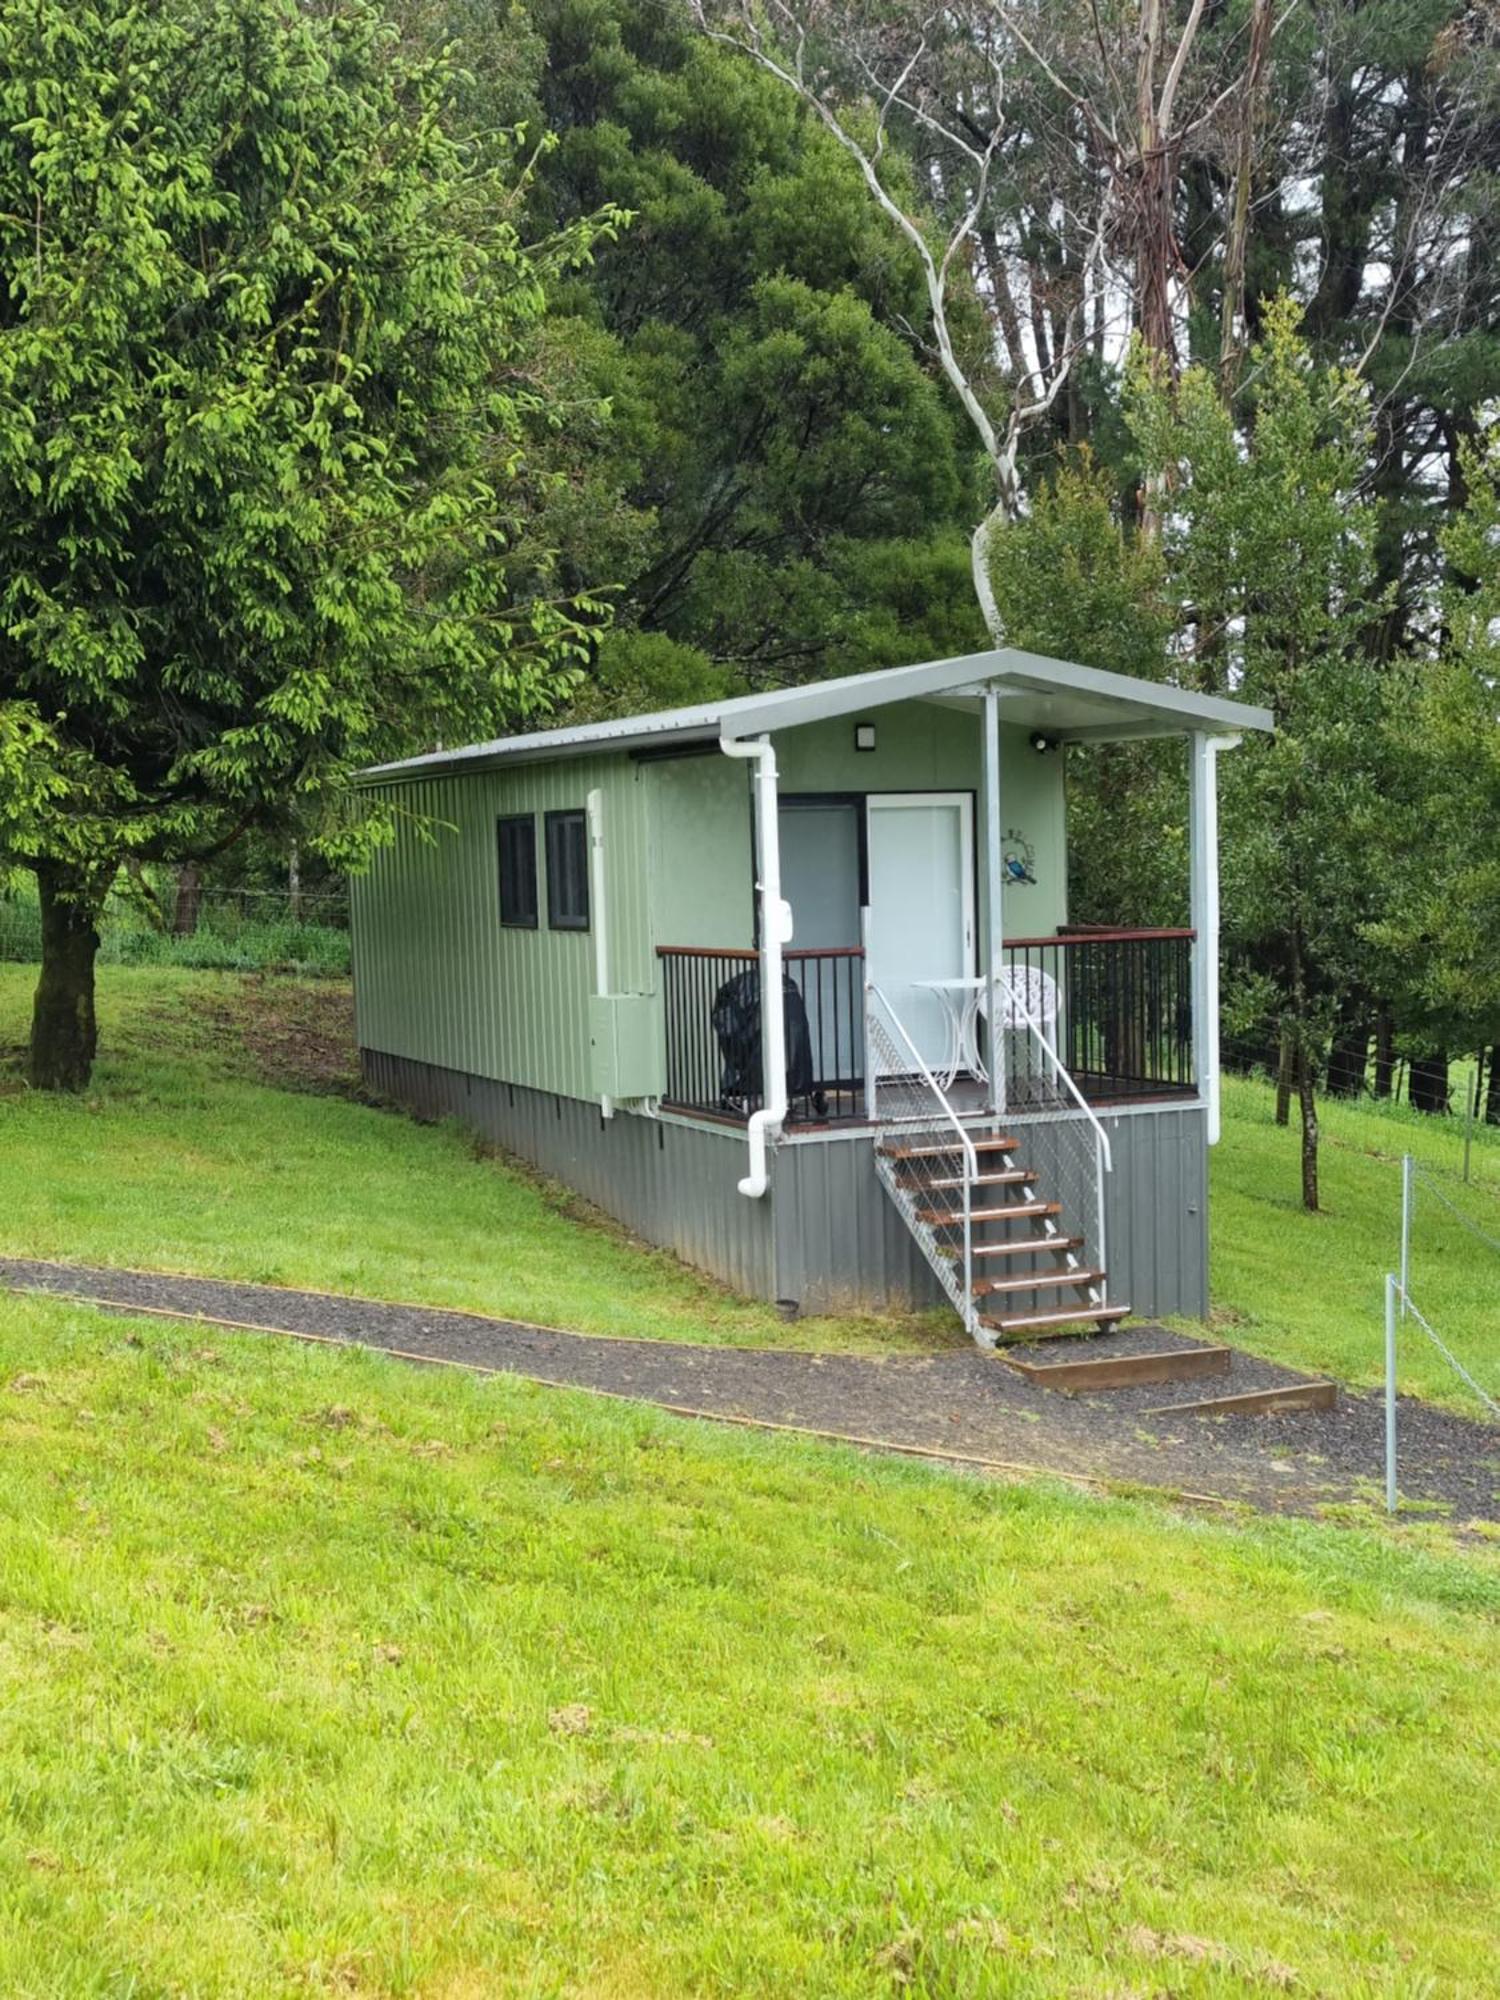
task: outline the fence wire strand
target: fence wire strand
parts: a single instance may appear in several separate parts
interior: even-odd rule
[[[1465,1214],[1442,1190],[1420,1166],[1414,1162],[1413,1167],[1414,1178],[1418,1181],[1468,1230],[1496,1254],[1500,1256],[1500,1239],[1491,1236]]]
[[[1454,1371],[1468,1386],[1484,1406],[1496,1417],[1500,1417],[1500,1403],[1485,1390],[1446,1344],[1398,1281],[1396,1289],[1403,1301],[1407,1312],[1416,1320],[1440,1354]]]

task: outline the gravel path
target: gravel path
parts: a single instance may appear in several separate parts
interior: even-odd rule
[[[1345,1391],[1336,1409],[1246,1417],[1163,1414],[1162,1404],[1306,1379],[1236,1350],[1230,1376],[1071,1396],[1034,1384],[995,1358],[963,1345],[941,1355],[874,1357],[710,1346],[581,1335],[471,1314],[207,1279],[0,1258],[0,1285],[87,1299],[106,1308],[154,1312],[368,1346],[420,1360],[448,1362],[631,1398],[696,1415],[809,1431],[897,1449],[1116,1482],[1132,1482],[1279,1511],[1310,1513],[1336,1503],[1371,1500],[1383,1476],[1383,1409],[1377,1396]],[[1402,1496],[1461,1520],[1500,1520],[1500,1429],[1403,1398],[1400,1414]],[[1100,1341],[1080,1340],[1024,1350],[1038,1361],[1198,1343],[1155,1327],[1134,1327]]]

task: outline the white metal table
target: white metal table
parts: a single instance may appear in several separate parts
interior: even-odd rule
[[[914,981],[914,985],[937,996],[943,1005],[948,1034],[948,1044],[939,1080],[944,1090],[950,1088],[960,1068],[966,1067],[980,1081],[988,1080],[978,1054],[975,1028],[979,1001],[987,981],[978,977]]]

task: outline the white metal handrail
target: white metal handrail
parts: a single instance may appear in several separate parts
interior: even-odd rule
[[[1112,1172],[1112,1159],[1109,1139],[1095,1112],[1063,1063],[1053,1043],[1049,1042],[1033,1014],[1019,994],[1012,994],[1012,1003],[1042,1050],[1054,1076],[1062,1082],[1093,1129],[1101,1152],[1105,1172]]]
[[[971,1138],[890,1001],[877,985],[867,981],[866,1043],[874,1041],[870,1030],[876,1025],[874,1007],[876,1003],[905,1050],[915,1075],[919,1076],[942,1114],[938,1121],[952,1128],[963,1161],[962,1190],[962,1292],[956,1301],[967,1331],[977,1335],[979,1327],[973,1292],[973,1185],[978,1173],[978,1154]],[[873,1114],[878,1118],[879,1066],[872,1047],[868,1047],[866,1065]],[[887,1177],[886,1184],[895,1194],[896,1181]]]
[[[977,1152],[969,1135],[958,1116],[951,1102],[939,1084],[883,991],[872,982],[867,982],[866,993],[880,1004],[889,1022],[900,1038],[912,1060],[914,1068],[940,1105],[947,1123],[952,1126],[964,1154],[966,1167],[971,1175],[977,1173]],[[878,1078],[871,1064],[871,1094],[878,1093]]]
[[[1054,1044],[1050,1042],[1021,994],[1013,990],[1010,1002],[1042,1050],[1056,1082],[1060,1081],[1084,1115],[1093,1131],[1095,1142],[1095,1187],[1097,1262],[1101,1268],[1107,1268],[1105,1176],[1112,1172],[1112,1154],[1109,1139],[1098,1117],[1064,1064]]]

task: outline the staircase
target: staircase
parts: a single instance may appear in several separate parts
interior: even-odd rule
[[[920,1135],[900,1126],[887,1128],[876,1145],[878,1175],[971,1332],[984,1346],[1088,1327],[1102,1332],[1127,1317],[1129,1307],[1108,1302],[1106,1270],[1086,1260],[1086,1236],[1074,1232],[1060,1202],[1048,1198],[1034,1171],[1019,1161],[1021,1141],[1009,1135],[979,1136],[934,1130]]]
[[[1020,1159],[1022,1141],[1002,1130],[976,1131],[965,1125],[878,986],[868,988],[867,1049],[873,1107],[880,1129],[875,1151],[877,1174],[965,1325],[981,1346],[1034,1340],[1074,1329],[1107,1332],[1127,1316],[1129,1307],[1109,1302],[1104,1253],[1104,1178],[1110,1167],[1108,1140],[1036,1022],[1029,1023],[1044,1050],[1055,1096],[1050,1129],[1072,1190],[1071,1208]]]

